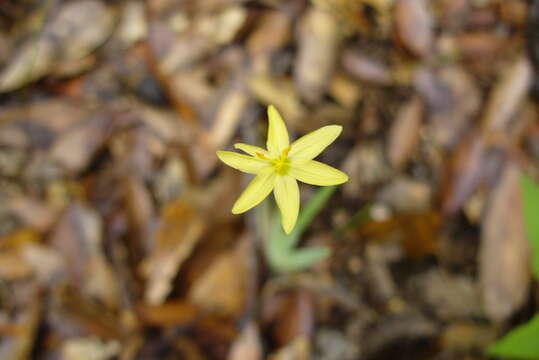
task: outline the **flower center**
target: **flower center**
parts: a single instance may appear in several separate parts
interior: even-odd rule
[[[290,162],[287,157],[291,147],[290,146],[285,149],[282,152],[281,156],[275,159],[271,160],[273,164],[275,171],[280,175],[285,175],[289,172],[290,168]]]
[[[280,158],[272,161],[275,171],[280,175],[286,175],[290,169],[290,162],[286,158],[284,159]]]

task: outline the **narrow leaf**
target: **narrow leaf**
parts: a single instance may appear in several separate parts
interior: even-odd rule
[[[517,327],[508,333],[507,335],[487,349],[487,354],[490,356],[515,359],[539,359],[539,337],[539,313],[529,322]]]
[[[521,186],[523,195],[524,211],[524,218],[528,237],[532,251],[532,271],[536,279],[539,280],[539,216],[538,218],[539,211],[539,187],[532,179],[527,176],[522,176],[521,181]]]

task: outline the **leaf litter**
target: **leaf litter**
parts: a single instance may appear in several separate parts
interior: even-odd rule
[[[0,3],[0,354],[1,359],[295,359],[340,360],[371,359],[486,359],[484,349],[508,329],[531,318],[538,306],[533,300],[530,251],[522,209],[521,175],[538,178],[537,67],[536,5],[526,1],[320,0],[207,0],[199,1],[9,0]],[[270,103],[280,110],[294,139],[329,123],[343,126],[343,135],[319,160],[344,170],[351,180],[337,190],[295,240],[300,249],[331,249],[330,256],[301,271],[273,272],[265,253],[272,226],[271,205],[244,216],[233,216],[229,209],[250,179],[223,167],[216,161],[215,150],[231,149],[235,142],[263,145],[266,128],[265,109]],[[303,205],[317,196],[312,186],[302,186]]]

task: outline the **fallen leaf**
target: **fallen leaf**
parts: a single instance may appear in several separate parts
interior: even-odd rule
[[[87,295],[99,299],[111,307],[116,307],[119,300],[118,284],[113,271],[104,253],[103,246],[103,225],[101,217],[94,210],[79,203],[74,203],[67,207],[51,235],[50,242],[62,255],[70,272],[71,280],[76,286],[80,286],[83,292]]]
[[[206,270],[195,282],[189,292],[188,297],[192,302],[209,312],[227,316],[238,316],[245,307],[247,303],[248,287],[248,266],[247,261],[248,257],[248,238],[243,238],[236,246],[236,248],[228,251],[218,257],[214,261]]]
[[[344,69],[353,76],[362,81],[368,83],[372,83],[380,85],[391,85],[393,81],[391,72],[387,65],[383,63],[358,52],[348,50],[344,52],[342,60]]]
[[[105,6],[101,1],[93,0],[81,0],[61,4],[60,8],[54,11],[53,19],[46,21],[47,11],[46,7],[39,10],[45,12],[42,16],[45,22],[41,34],[29,38],[9,61],[7,66],[0,74],[0,92],[11,91],[26,85],[52,72],[63,63],[77,62],[93,51],[107,39],[113,29],[114,17],[112,10]]]
[[[256,324],[253,322],[249,322],[244,328],[239,336],[231,346],[230,350],[227,357],[227,360],[242,360],[246,359],[253,360],[263,360],[263,351],[259,331]]]
[[[306,360],[310,359],[311,345],[308,337],[304,336],[297,338],[293,341],[269,356],[267,360]]]
[[[503,73],[498,82],[490,94],[482,120],[483,131],[487,136],[490,133],[500,133],[503,137],[510,128],[510,123],[517,110],[527,95],[532,83],[533,71],[527,56],[521,56],[514,61],[509,68],[503,69]]]
[[[150,306],[142,304],[137,307],[137,310],[143,322],[149,325],[158,326],[184,326],[189,324],[196,320],[199,317],[200,311],[199,307],[191,303],[182,301],[176,301],[172,302],[167,302],[160,305]]]
[[[479,276],[486,315],[493,321],[502,321],[507,319],[527,301],[529,292],[531,278],[530,267],[530,252],[524,225],[522,197],[520,186],[520,178],[521,174],[518,166],[510,162],[505,168],[499,183],[492,191],[481,228],[481,243],[479,251]]]
[[[109,115],[101,113],[86,119],[83,123],[77,124],[74,129],[65,133],[56,141],[51,150],[50,154],[51,158],[70,171],[75,173],[80,171],[87,167],[92,158],[101,147],[105,144],[111,124]]]
[[[69,338],[62,345],[61,351],[62,355],[62,360],[109,360],[115,358],[120,353],[121,347],[119,342],[114,340],[103,342],[95,338]]]
[[[395,4],[394,15],[396,28],[399,38],[407,49],[417,56],[423,57],[429,55],[432,49],[434,39],[433,26],[433,21],[430,13],[427,7],[427,2],[423,0],[397,0]]]
[[[147,282],[146,288],[144,296],[146,302],[151,305],[158,305],[163,303],[170,292],[172,288],[172,282],[182,264],[189,256],[202,235],[204,228],[204,224],[202,220],[190,204],[179,200],[164,207],[162,211],[162,216],[163,220],[155,236],[155,244],[148,258],[145,259],[141,266],[140,270]]]
[[[319,101],[326,91],[329,82],[333,74],[341,39],[341,35],[338,21],[331,13],[315,7],[308,10],[300,20],[299,26],[298,53],[298,57],[295,64],[294,75],[295,79],[300,95],[310,103],[315,103]]]
[[[395,118],[389,131],[388,146],[387,152],[389,160],[392,166],[398,169],[404,167],[411,157],[419,142],[420,130],[423,114],[423,105],[421,101],[418,97],[414,97],[399,109]]]

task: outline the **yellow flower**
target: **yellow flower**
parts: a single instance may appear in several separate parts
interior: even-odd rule
[[[247,211],[260,203],[273,191],[282,216],[282,225],[285,232],[290,234],[296,223],[300,205],[300,198],[298,185],[296,180],[309,184],[323,186],[342,184],[348,180],[348,175],[332,167],[311,159],[317,156],[338,137],[342,130],[341,126],[333,125],[325,126],[302,137],[290,144],[287,129],[283,120],[273,105],[269,105],[268,110],[269,125],[268,129],[267,150],[251,145],[238,143],[233,146],[249,155],[226,151],[217,151],[217,155],[221,161],[234,168],[247,173],[257,175],[240,196],[233,206],[232,213],[239,214]]]

